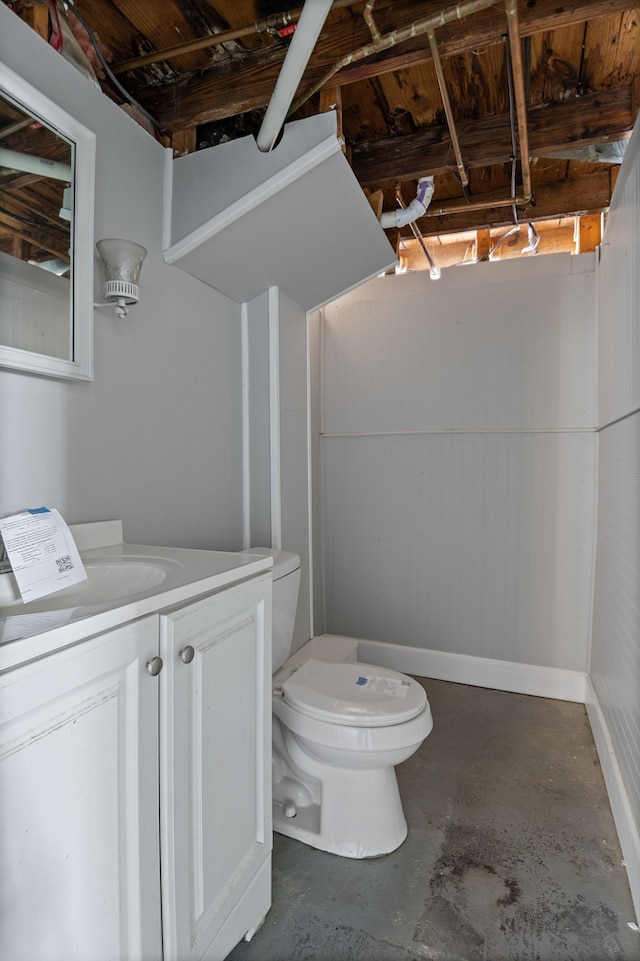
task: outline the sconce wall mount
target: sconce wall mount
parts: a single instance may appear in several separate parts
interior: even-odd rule
[[[93,306],[114,306],[119,318],[127,316],[129,306],[138,302],[140,295],[139,281],[142,264],[148,252],[144,247],[132,241],[114,238],[97,241],[96,247],[103,263],[105,279],[103,290],[104,304],[97,304]]]

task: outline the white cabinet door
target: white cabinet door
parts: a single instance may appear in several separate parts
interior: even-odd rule
[[[149,676],[145,664],[157,654],[157,617],[153,616],[15,669],[0,677],[0,958],[15,961],[158,961],[162,954],[159,887],[157,753],[158,678]]]
[[[223,959],[246,932],[260,923],[270,906],[271,810],[271,655],[270,651],[271,577],[257,578],[160,617],[160,651],[165,663],[161,680],[161,841],[164,960]]]

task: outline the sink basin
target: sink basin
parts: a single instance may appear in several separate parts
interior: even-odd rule
[[[80,607],[90,607],[127,599],[146,593],[164,582],[170,574],[182,567],[178,562],[165,559],[129,555],[125,557],[103,557],[83,560],[87,577],[85,581],[26,604],[22,601],[14,576],[10,574],[0,576],[0,617],[5,617]]]

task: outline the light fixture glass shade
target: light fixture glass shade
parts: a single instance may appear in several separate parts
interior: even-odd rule
[[[109,238],[98,241],[96,245],[104,266],[105,278],[103,294],[106,301],[115,301],[122,305],[137,303],[139,299],[140,291],[138,284],[142,265],[148,251],[142,246],[134,242],[122,239]]]

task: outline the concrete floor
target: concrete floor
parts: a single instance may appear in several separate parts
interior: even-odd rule
[[[357,861],[331,855],[275,834],[273,907],[251,943],[237,945],[227,961],[572,961],[640,961],[640,939],[616,833],[584,706],[424,679],[434,718],[434,729],[415,756],[396,769],[410,833],[400,849],[382,858]]]

